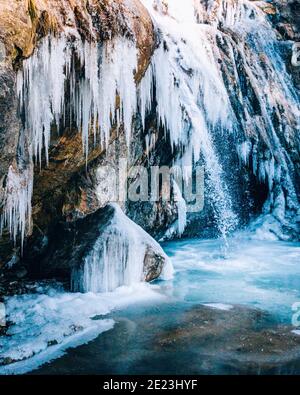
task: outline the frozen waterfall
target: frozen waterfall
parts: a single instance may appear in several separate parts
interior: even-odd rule
[[[176,164],[189,167],[200,161],[205,165],[209,189],[209,196],[219,234],[224,237],[239,225],[239,214],[233,203],[235,198],[227,176],[231,170],[222,156],[224,144],[229,144],[229,135],[235,142],[231,148],[240,159],[240,166],[245,167],[262,183],[269,186],[269,209],[277,208],[283,194],[286,196],[281,215],[283,217],[286,209],[296,211],[299,207],[295,187],[293,159],[287,149],[295,131],[299,130],[300,106],[298,97],[286,68],[279,42],[266,14],[259,8],[259,3],[246,0],[222,0],[205,2],[200,0],[141,0],[151,16],[157,32],[159,44],[152,57],[151,63],[139,86],[136,86],[137,50],[134,40],[118,36],[103,43],[86,42],[77,37],[69,37],[66,32],[57,37],[49,36],[41,41],[33,56],[23,62],[23,69],[19,71],[17,82],[21,107],[29,140],[29,154],[41,164],[43,149],[48,163],[51,136],[70,125],[82,132],[83,152],[88,156],[91,140],[107,148],[111,129],[123,126],[128,146],[131,138],[132,120],[139,113],[144,128],[146,128],[146,115],[155,105],[158,122],[169,134]],[[21,192],[6,198],[6,215],[10,229],[15,236],[16,230],[21,229],[24,237],[24,217],[28,223],[31,211],[27,203],[14,201],[26,193]],[[145,130],[147,155],[156,143],[155,132]],[[31,189],[32,179],[27,184],[27,191]]]
[[[286,209],[295,210],[299,207],[293,180],[294,165],[286,149],[294,130],[300,130],[300,106],[299,99],[286,68],[279,42],[266,14],[259,7],[259,2],[227,0],[205,2],[198,0],[179,1],[175,0],[142,0],[149,11],[160,34],[161,45],[154,54],[151,65],[152,79],[147,76],[146,84],[153,79],[156,89],[157,111],[159,120],[169,131],[172,143],[177,153],[177,159],[183,164],[190,164],[202,157],[204,162],[209,182],[210,195],[220,233],[224,236],[238,224],[238,213],[233,212],[232,203],[233,197],[226,179],[226,173],[230,173],[230,168],[224,168],[221,154],[222,149],[216,141],[219,135],[221,144],[226,144],[228,137],[233,135],[241,166],[252,167],[252,171],[262,183],[268,183],[270,206],[276,206],[276,200],[281,198],[283,188],[287,193]],[[280,185],[281,191],[274,192],[274,185]],[[146,103],[142,105],[142,110],[150,106]],[[286,143],[283,142],[281,135],[285,136]],[[145,96],[149,101],[152,95]]]

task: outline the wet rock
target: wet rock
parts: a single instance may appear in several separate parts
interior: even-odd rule
[[[69,36],[80,36],[86,40],[102,41],[112,39],[116,34],[136,40],[138,52],[138,66],[134,80],[138,83],[146,71],[156,44],[156,34],[149,14],[138,0],[116,0],[112,2],[107,0],[92,0],[87,3],[80,0],[64,0],[60,2],[53,0],[24,0],[12,1],[4,0],[1,5],[0,16],[0,215],[2,208],[5,191],[7,173],[10,165],[17,169],[22,166],[19,162],[19,143],[21,138],[22,120],[18,111],[18,102],[16,84],[16,72],[22,65],[22,60],[32,55],[40,40],[50,33],[56,35],[66,31]],[[82,149],[82,139],[80,131],[69,128],[60,131],[59,137],[55,136],[51,141],[49,166],[42,165],[41,169],[35,168],[33,203],[33,232],[29,248],[37,249],[47,235],[49,228],[53,229],[62,218],[74,217],[74,212],[78,211],[78,217],[93,213],[101,206],[95,198],[95,194],[90,185],[90,192],[84,180],[85,191],[78,181],[86,171],[86,165],[95,162],[98,158],[107,154],[106,150],[93,144],[93,135],[90,136],[91,149],[87,161]],[[13,246],[7,233],[3,235],[0,245],[0,269],[11,259]],[[111,145],[118,137],[116,131],[111,132]],[[31,227],[26,234],[31,235]],[[68,197],[72,199],[71,208]],[[121,136],[121,131],[117,132]]]
[[[154,246],[148,246],[145,253],[144,264],[144,271],[145,281],[147,281],[148,282],[158,278],[162,272],[163,268],[166,263],[166,257],[159,249],[155,248],[152,247]]]
[[[257,1],[257,5],[267,14],[272,16],[277,14],[277,11],[276,6],[268,2],[262,1]]]
[[[26,277],[27,273],[27,269],[24,267],[22,267],[18,269],[15,274],[17,275],[15,276],[19,279],[23,279],[22,278]]]
[[[156,346],[156,350],[162,349],[173,350],[179,353],[192,345],[195,355],[204,355],[207,360],[213,361],[214,367],[218,366],[228,372],[238,372],[246,374],[255,374],[258,370],[262,373],[268,373],[281,366],[298,361],[300,357],[300,337],[292,333],[292,327],[276,324],[268,314],[262,311],[235,305],[233,309],[227,311],[201,306],[190,309],[180,317],[179,323],[161,335]]]

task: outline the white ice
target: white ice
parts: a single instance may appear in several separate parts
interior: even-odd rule
[[[72,289],[76,291],[87,292],[105,292],[112,291],[121,286],[125,285],[129,286],[139,283],[145,279],[144,266],[144,261],[148,248],[155,252],[165,259],[164,277],[172,272],[172,264],[158,243],[148,234],[143,229],[128,218],[117,204],[113,204],[114,210],[114,214],[110,222],[103,232],[96,241],[90,253],[84,259],[83,266],[73,271],[72,278]]]
[[[103,332],[111,329],[114,325],[114,320],[104,317],[115,309],[122,309],[132,304],[147,303],[155,303],[165,298],[154,285],[140,283],[130,287],[121,287],[112,292],[99,294],[89,293],[84,294],[78,293],[66,293],[61,290],[48,287],[44,288],[40,287],[38,294],[31,294],[7,298],[5,302],[7,319],[10,323],[7,335],[0,337],[0,363],[9,358],[19,362],[4,366],[0,366],[0,374],[21,374],[36,368],[45,362],[62,355],[67,348],[74,347],[89,342]]]

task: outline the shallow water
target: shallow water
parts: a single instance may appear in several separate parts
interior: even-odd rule
[[[222,240],[186,240],[168,243],[164,247],[166,252],[171,258],[177,273],[172,283],[172,296],[187,303],[208,303],[241,304],[266,310],[271,313],[277,320],[287,323],[291,323],[292,311],[292,305],[300,300],[300,243],[292,243],[277,241],[269,241],[251,240],[243,236],[232,238],[227,249],[224,253]]]
[[[242,236],[231,239],[225,252],[222,240],[187,240],[165,243],[163,247],[172,260],[175,270],[174,279],[167,281],[159,281],[130,290],[122,289],[110,294],[97,295],[87,294],[80,301],[92,314],[94,324],[108,321],[115,323],[99,335],[88,336],[62,347],[65,353],[49,353],[35,362],[21,362],[22,366],[16,364],[10,372],[23,373],[31,370],[35,373],[53,374],[154,373],[196,373],[264,373],[300,372],[300,336],[293,335],[291,331],[296,328],[291,326],[293,314],[292,306],[300,300],[300,244],[275,241],[258,241]],[[253,358],[253,352],[242,354],[242,359],[238,362],[240,345],[236,344],[237,335],[254,337],[258,345],[267,341],[268,333],[256,334],[257,329],[281,328],[282,323],[286,329],[279,329],[284,335],[279,334],[277,348],[283,348],[273,361],[272,348],[265,354]],[[205,337],[197,338],[203,328],[203,322],[209,324]],[[39,365],[52,358],[57,358],[34,371]],[[286,341],[288,335],[295,338],[292,345]],[[63,296],[53,293],[56,302]],[[191,329],[198,328],[195,335]],[[257,309],[264,311],[257,314]],[[47,306],[52,304],[47,300]]]

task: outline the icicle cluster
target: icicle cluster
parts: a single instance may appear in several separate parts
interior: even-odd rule
[[[59,131],[60,125],[74,125],[82,131],[83,148],[87,157],[89,149],[89,135],[93,130],[95,141],[99,135],[100,143],[108,144],[110,129],[114,126],[124,125],[127,142],[129,146],[132,119],[136,111],[137,103],[137,96],[134,75],[137,65],[137,51],[134,43],[122,37],[116,38],[104,44],[83,42],[78,39],[74,42],[69,41],[65,35],[58,37],[47,36],[40,44],[33,56],[23,62],[23,69],[17,74],[17,86],[21,107],[25,116],[25,133],[28,137],[29,143],[29,164],[34,157],[41,165],[43,149],[48,164],[51,132],[54,127]],[[27,170],[18,171],[11,167],[8,174],[1,223],[2,228],[7,225],[12,236],[15,241],[19,231],[21,235],[22,245],[26,232],[26,223],[30,223],[31,215],[31,202],[33,178],[33,172],[30,165]],[[79,66],[75,65],[79,59]]]
[[[21,236],[21,248],[23,248],[23,244],[27,228],[30,228],[31,208],[32,186],[33,171],[31,167],[22,171],[16,169],[12,166],[10,166],[8,172],[6,183],[5,194],[3,205],[4,209],[1,218],[1,234],[4,227],[7,227],[15,242],[18,234]]]
[[[33,155],[41,162],[42,148],[45,148],[46,159],[48,162],[48,152],[51,135],[51,130],[55,125],[58,130],[61,123],[68,125],[74,122],[77,128],[81,129],[85,154],[88,155],[88,144],[90,131],[94,132],[95,139],[100,135],[100,143],[108,143],[110,130],[113,125],[123,123],[128,144],[130,139],[132,118],[136,112],[137,98],[134,74],[137,67],[137,53],[135,43],[122,37],[115,38],[102,44],[78,40],[72,43],[63,35],[57,38],[49,36],[43,40],[33,56],[24,62],[23,69],[18,76],[18,87],[20,99],[25,110],[26,128],[30,134],[33,147]],[[75,59],[79,59],[79,66],[75,64]],[[69,96],[68,101],[65,96]]]

